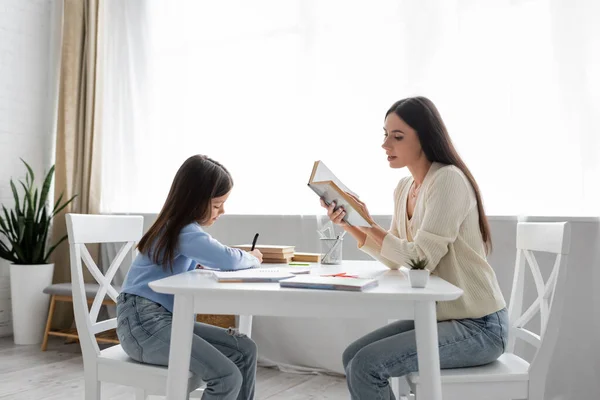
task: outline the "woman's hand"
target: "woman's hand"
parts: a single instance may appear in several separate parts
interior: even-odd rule
[[[360,208],[360,211],[367,217],[367,221],[373,225],[375,225],[375,223],[369,212],[365,203],[360,200],[358,200],[360,199],[351,193],[347,192],[345,193],[348,195],[356,201]],[[364,232],[364,229],[360,229],[363,230]]]
[[[261,252],[257,249],[253,250],[248,252],[257,258],[260,262],[261,264],[263,261],[263,256]]]
[[[327,214],[330,219],[333,223],[338,225],[342,227],[346,227],[349,225],[342,219],[345,217],[346,213],[343,207],[339,207],[336,211],[335,208],[337,203],[333,202],[328,206],[322,198],[320,201],[322,207],[327,210]]]

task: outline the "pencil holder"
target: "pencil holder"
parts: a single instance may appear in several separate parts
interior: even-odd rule
[[[320,238],[321,250],[321,264],[341,264],[342,260],[342,238]]]

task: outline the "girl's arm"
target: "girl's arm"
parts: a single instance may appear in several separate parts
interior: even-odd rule
[[[192,225],[183,229],[179,236],[179,252],[183,255],[194,260],[205,267],[223,270],[237,270],[257,267],[261,264],[258,259],[249,253],[239,249],[229,247],[222,244],[200,228]]]

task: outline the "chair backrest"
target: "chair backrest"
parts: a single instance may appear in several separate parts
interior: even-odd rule
[[[517,223],[517,254],[509,312],[511,326],[507,351],[514,352],[516,339],[521,339],[537,348],[529,369],[530,375],[534,373],[544,381],[558,336],[565,296],[567,272],[567,263],[570,246],[570,225],[566,222],[538,223],[521,222]],[[535,301],[523,312],[523,305],[525,274],[528,265],[531,272],[537,293]],[[556,254],[556,258],[548,279],[544,281],[539,265],[533,251]],[[524,327],[539,313],[540,315],[540,335],[536,334]]]
[[[66,214],[66,220],[70,250],[70,258],[74,313],[79,339],[81,344],[84,362],[94,360],[101,353],[94,335],[117,327],[116,318],[97,322],[99,310],[107,294],[115,303],[119,294],[111,284],[113,277],[126,258],[128,263],[132,261],[127,255],[136,253],[131,251],[142,236],[143,230],[143,218],[138,216],[84,215],[78,214]],[[86,247],[87,243],[124,243],[104,275],[95,263]],[[99,285],[99,289],[93,301],[92,306],[88,310],[88,302],[85,291],[82,261]]]

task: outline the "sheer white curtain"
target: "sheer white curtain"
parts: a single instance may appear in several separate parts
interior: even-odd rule
[[[600,59],[600,28],[596,21],[600,11],[598,1],[440,0],[408,1],[375,0],[360,2],[333,0],[225,0],[217,2],[183,1],[107,1],[106,76],[104,119],[106,135],[102,208],[105,212],[158,212],[177,168],[191,154],[204,153],[224,163],[234,175],[235,189],[228,203],[228,214],[313,214],[322,212],[314,194],[305,186],[314,160],[320,159],[367,202],[373,214],[391,214],[393,188],[406,171],[389,170],[381,147],[383,114],[394,101],[412,95],[426,95],[439,107],[458,149],[479,182],[489,214],[572,215],[600,215]]]

